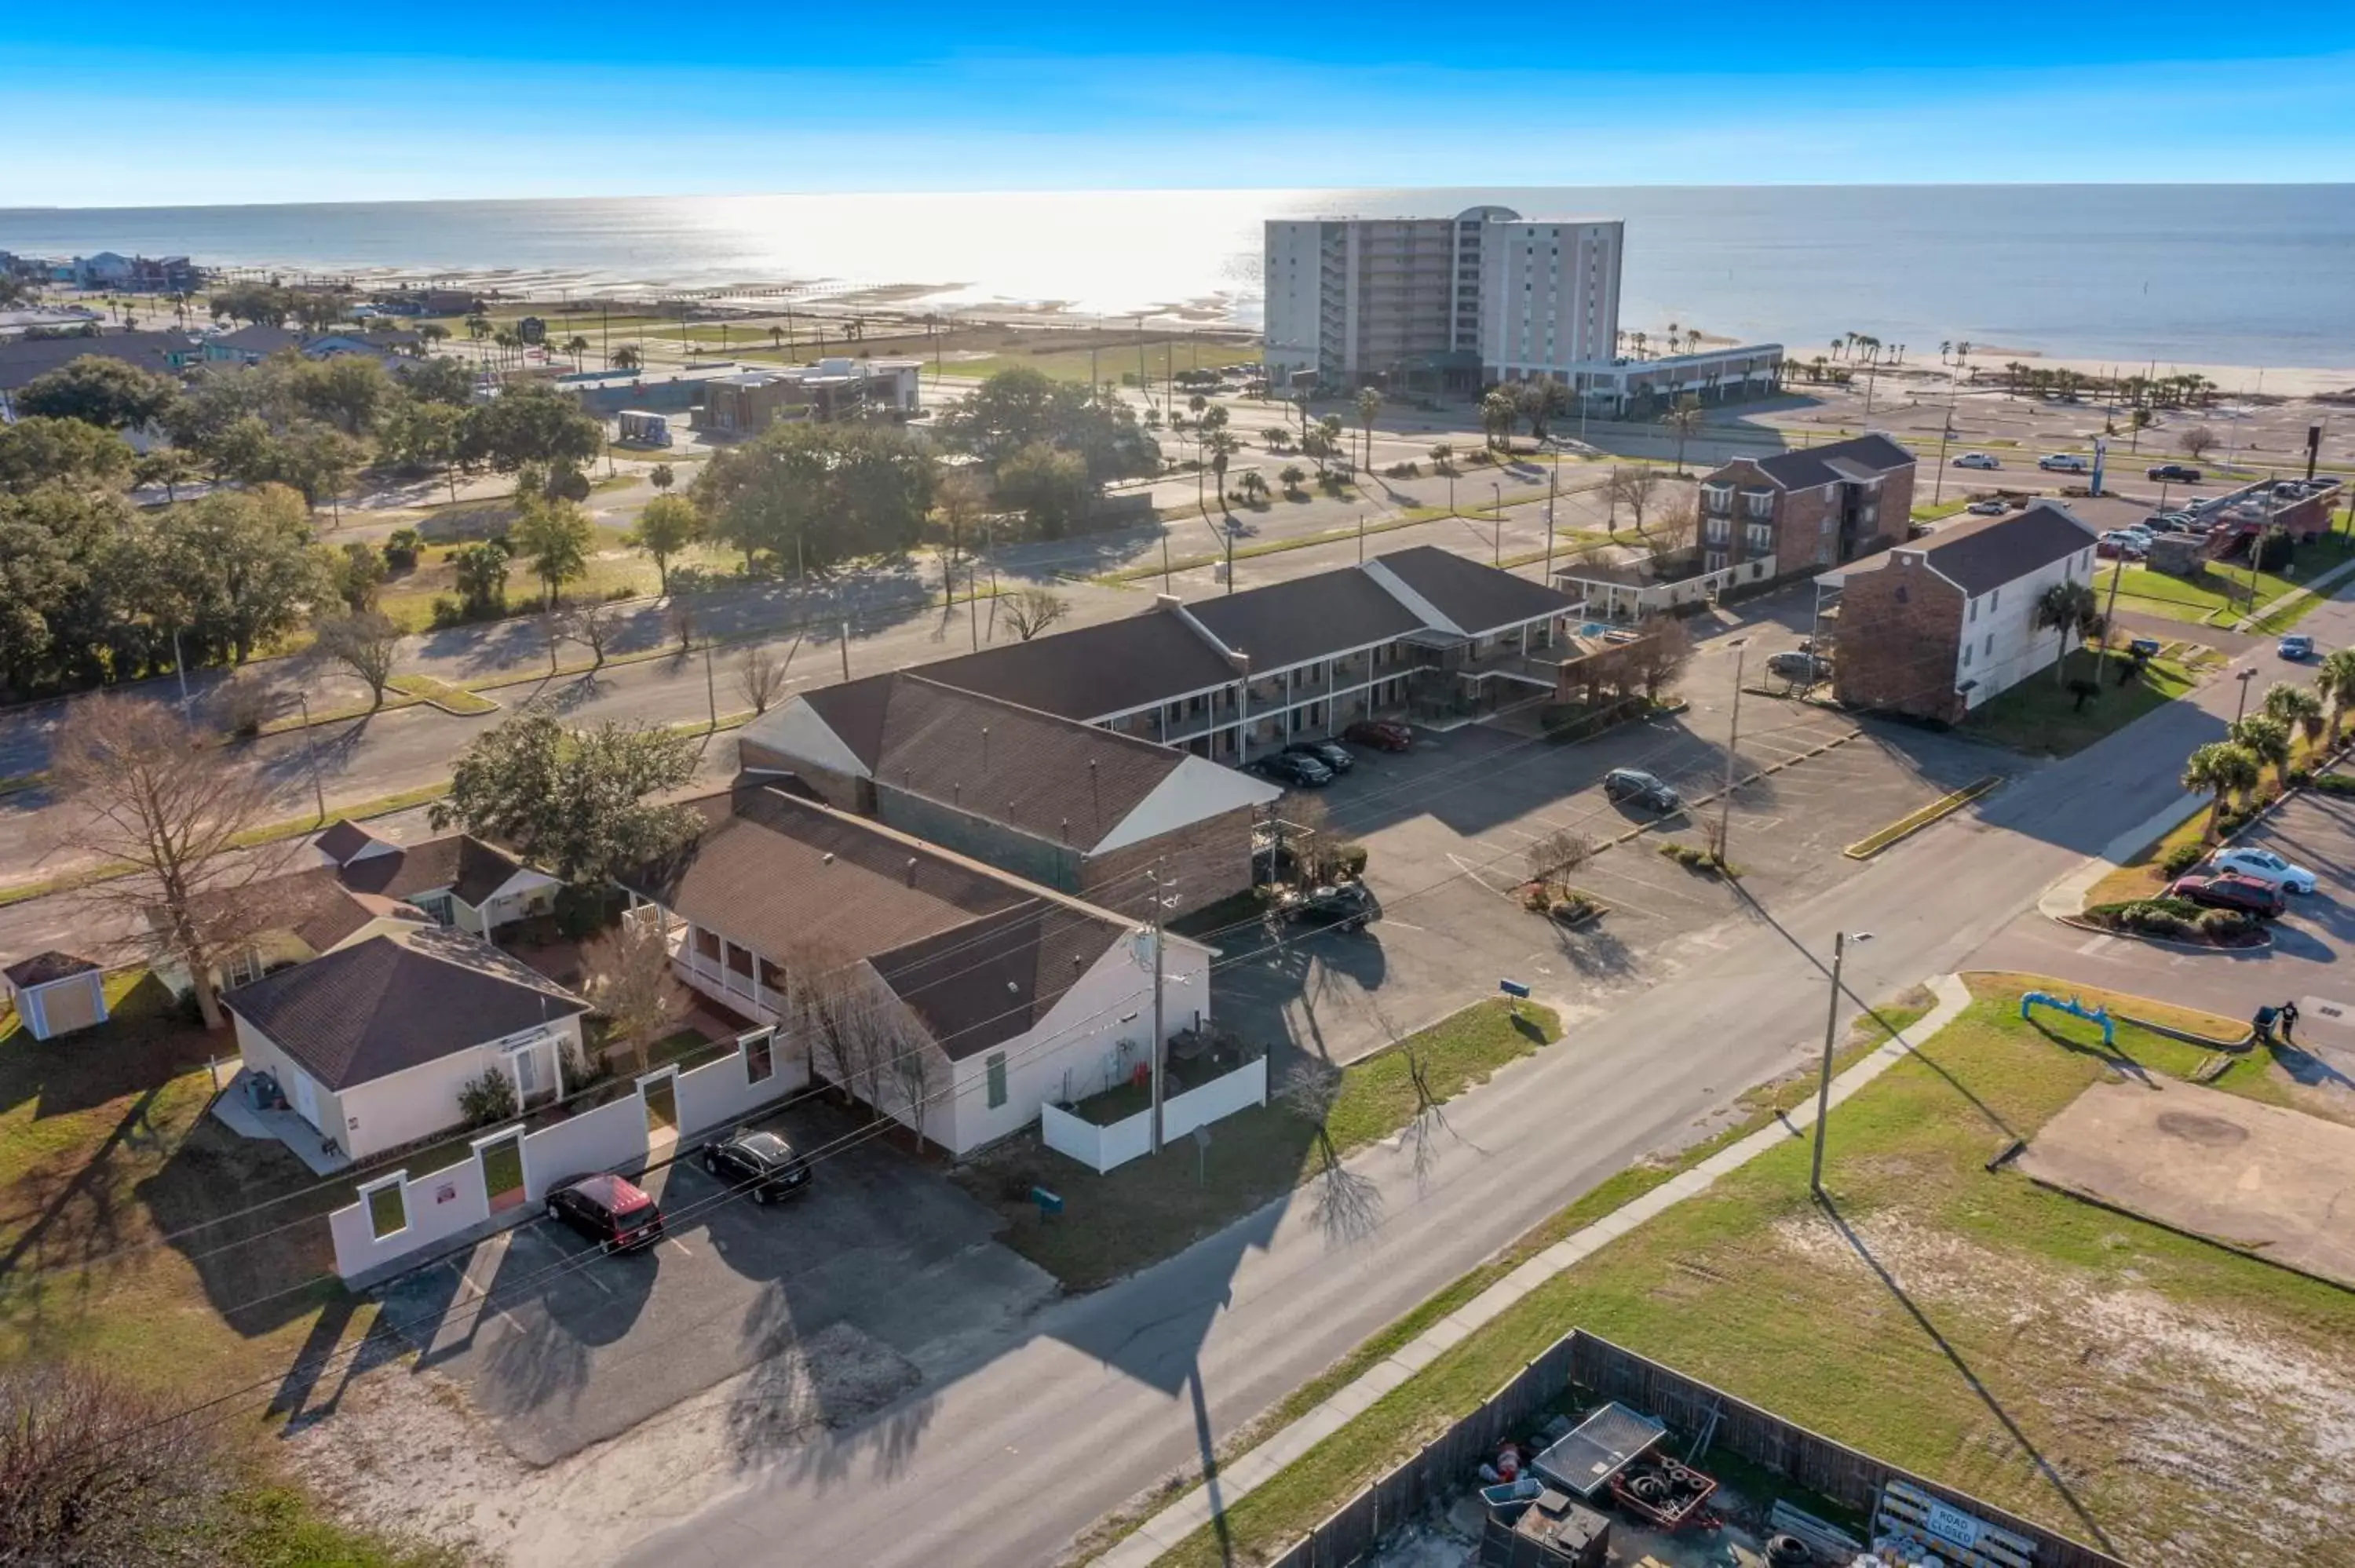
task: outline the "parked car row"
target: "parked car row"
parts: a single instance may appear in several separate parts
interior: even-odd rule
[[[659,1203],[642,1188],[616,1173],[598,1172],[562,1180],[549,1189],[544,1200],[547,1215],[597,1245],[605,1254],[629,1252],[652,1246],[664,1238],[666,1223]],[[806,1192],[812,1179],[811,1162],[775,1132],[743,1128],[705,1146],[698,1158],[706,1171],[760,1205]]]
[[[1356,756],[1348,747],[1331,739],[1307,739],[1289,744],[1282,749],[1252,760],[1251,768],[1275,781],[1299,788],[1321,788],[1356,766]],[[1389,752],[1403,752],[1412,748],[1412,735],[1408,726],[1394,720],[1369,719],[1351,724],[1344,732],[1346,739],[1369,748]]]
[[[2223,848],[2210,855],[2199,870],[2177,878],[2168,885],[2168,895],[2204,907],[2235,910],[2263,919],[2277,919],[2286,912],[2288,895],[2312,895],[2319,884],[2316,873],[2261,846],[2244,845]]]

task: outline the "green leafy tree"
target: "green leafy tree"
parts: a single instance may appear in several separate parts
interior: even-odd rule
[[[549,713],[530,710],[477,738],[457,759],[449,793],[431,812],[436,829],[456,823],[472,833],[508,844],[527,860],[569,882],[601,887],[617,874],[663,856],[692,840],[700,820],[691,808],[657,803],[653,798],[691,781],[698,755],[691,738],[661,729],[610,721],[592,728],[569,730]]]
[[[103,652],[107,627],[123,624],[129,611],[122,603],[111,560],[122,539],[134,531],[130,509],[120,496],[49,484],[23,494],[0,493],[0,686],[21,695],[86,672]]]
[[[472,405],[476,373],[461,357],[433,356],[410,361],[404,366],[397,380],[410,398],[448,406],[462,410]]]
[[[381,412],[401,397],[400,389],[376,358],[362,355],[336,355],[323,360],[304,360],[290,373],[290,394],[306,416],[330,423],[348,435],[358,436],[370,430]]]
[[[1041,442],[1079,453],[1092,484],[1156,471],[1159,461],[1158,448],[1140,427],[1128,402],[1109,391],[1056,380],[1033,368],[1022,367],[990,376],[975,391],[940,412],[933,423],[943,442],[953,450],[971,453],[993,470],[1020,451]]]
[[[577,503],[565,499],[550,500],[527,498],[507,536],[516,554],[527,561],[546,587],[546,602],[553,608],[562,585],[585,576],[594,535],[592,521]]]
[[[79,420],[30,416],[10,423],[0,423],[0,488],[20,493],[53,483],[80,488],[115,488],[129,476],[134,461],[131,447],[115,432]]]
[[[702,535],[704,524],[701,514],[689,497],[662,493],[648,503],[629,532],[630,546],[651,557],[657,567],[661,592],[669,593],[670,560],[694,545]]]
[[[173,380],[117,358],[94,355],[79,357],[25,384],[13,400],[19,416],[73,419],[117,431],[158,421],[179,393]]]
[[[281,485],[264,484],[247,491],[221,492],[166,510],[155,539],[167,572],[188,599],[191,627],[208,645],[223,650],[234,663],[243,663],[257,649],[295,630],[306,608],[331,591],[312,546],[307,509],[297,493]]]
[[[176,447],[157,447],[136,457],[132,467],[132,483],[138,487],[160,485],[165,489],[167,502],[177,502],[176,490],[180,484],[191,482],[201,474],[201,461],[196,455]]]
[[[996,493],[998,502],[1021,513],[1038,538],[1060,539],[1075,532],[1096,492],[1088,480],[1084,460],[1079,454],[1040,440],[1009,456],[997,466]]]
[[[826,567],[847,557],[899,554],[918,544],[932,504],[937,478],[935,458],[923,440],[895,425],[799,423],[780,426],[706,462],[690,490],[712,538],[743,552],[748,570],[755,570],[764,554],[790,569]]]
[[[460,595],[459,614],[465,620],[494,620],[506,613],[507,602],[506,593],[512,554],[507,546],[498,540],[487,540],[456,549],[450,556],[455,585]]]
[[[456,500],[457,467],[462,449],[464,409],[444,403],[412,397],[397,400],[379,418],[378,434],[379,450],[384,460],[401,467],[441,471],[447,480],[453,500]]]
[[[512,471],[527,463],[581,466],[595,459],[602,446],[602,429],[599,422],[582,412],[575,397],[542,381],[521,380],[504,387],[496,397],[467,410],[466,449],[502,471]]]
[[[353,613],[375,608],[379,588],[389,573],[386,559],[378,549],[364,542],[348,541],[339,549],[322,549],[322,567],[336,597]]]
[[[1542,442],[1546,438],[1550,422],[1568,410],[1571,401],[1568,388],[1549,376],[1523,382],[1517,394],[1518,411],[1529,423],[1533,440]]]
[[[2245,746],[2228,740],[2202,745],[2189,757],[2180,780],[2185,789],[2209,791],[2213,795],[2207,830],[2208,836],[2214,837],[2217,821],[2228,796],[2254,788],[2261,775],[2262,760]]]

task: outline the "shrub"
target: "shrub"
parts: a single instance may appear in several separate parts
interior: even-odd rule
[[[2293,788],[2307,787],[2314,782],[2314,776],[2310,768],[2302,765],[2291,768],[2288,774],[2288,783]]]
[[[2170,879],[2185,874],[2204,860],[2207,853],[2205,844],[2197,842],[2179,845],[2169,851],[2160,860],[2160,870]]]
[[[556,927],[559,935],[568,939],[578,940],[593,935],[610,923],[617,915],[618,902],[605,890],[567,885],[557,893],[554,906]]]
[[[1369,853],[1364,845],[1354,842],[1345,845],[1338,853],[1339,868],[1348,876],[1355,879],[1361,879],[1368,864]]]
[[[513,1080],[505,1071],[496,1067],[461,1086],[458,1097],[462,1112],[470,1126],[485,1126],[510,1119],[516,1116],[518,1107]]]
[[[1523,901],[1525,908],[1534,913],[1542,913],[1548,910],[1550,901],[1550,895],[1542,884],[1531,883],[1524,893]]]
[[[418,564],[422,548],[421,536],[417,529],[404,527],[393,531],[388,537],[382,549],[388,568],[396,571],[412,570]]]
[[[2212,941],[2239,940],[2251,930],[2254,921],[2241,911],[2223,909],[2208,909],[2201,912],[2196,922],[2200,933]]]
[[[2335,772],[2328,772],[2317,777],[2313,781],[2314,788],[2328,793],[2345,795],[2355,794],[2355,776]]]

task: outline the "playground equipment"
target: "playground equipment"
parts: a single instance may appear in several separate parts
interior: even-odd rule
[[[2104,1007],[2088,1008],[2077,998],[2073,996],[2064,1001],[2050,993],[2033,991],[2024,993],[2020,1002],[2020,1015],[2023,1020],[2030,1020],[2033,1007],[2040,1005],[2101,1025],[2104,1048],[2114,1048],[2114,1024],[2111,1017]]]

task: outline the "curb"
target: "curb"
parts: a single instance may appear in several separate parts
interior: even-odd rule
[[[1859,861],[1867,860],[1933,825],[1991,792],[2006,781],[2002,774],[1989,774],[1958,790],[1953,791],[1917,811],[1842,849],[1843,856]]]

